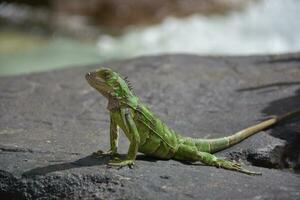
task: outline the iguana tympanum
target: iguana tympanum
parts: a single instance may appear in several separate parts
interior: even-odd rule
[[[130,142],[127,155],[124,160],[116,159],[109,162],[110,165],[120,166],[133,165],[138,151],[146,155],[162,159],[174,159],[182,161],[192,161],[190,162],[200,161],[206,165],[218,167],[230,170],[233,170],[248,174],[260,174],[243,168],[238,163],[218,158],[211,154],[234,145],[254,134],[273,125],[284,118],[297,112],[290,113],[282,117],[274,117],[240,131],[230,136],[221,138],[211,139],[196,139],[179,135],[167,126],[146,107],[133,92],[129,83],[126,78],[122,78],[118,73],[106,68],[103,68],[86,74],[86,79],[90,85],[108,99],[108,109],[110,113],[110,149],[106,152],[98,151],[98,154],[107,155],[117,155],[118,140],[119,132],[119,126],[123,131]]]

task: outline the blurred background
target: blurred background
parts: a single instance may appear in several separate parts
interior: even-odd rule
[[[300,0],[294,0],[160,0],[70,0],[66,1],[58,0],[16,0],[4,1],[0,0],[0,76],[8,76],[60,68],[99,63],[110,60],[126,58],[143,55],[154,55],[166,53],[190,53],[204,55],[250,55],[288,53],[300,51]]]

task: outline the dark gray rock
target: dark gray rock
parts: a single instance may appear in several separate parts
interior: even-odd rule
[[[89,87],[84,78],[85,73],[99,66],[89,66],[36,74],[4,78],[0,78],[0,193],[1,199],[173,199],[300,199],[300,178],[297,172],[300,165],[300,134],[299,117],[284,122],[258,134],[229,149],[222,151],[218,155],[238,160],[246,164],[248,169],[262,172],[263,176],[252,176],[196,164],[192,165],[171,160],[169,161],[157,160],[140,155],[133,169],[125,168],[119,169],[111,168],[106,165],[110,157],[97,158],[90,154],[99,149],[105,150],[109,145],[109,118],[106,109],[106,100]],[[171,127],[186,136],[206,138],[211,137],[223,137],[258,122],[266,117],[284,113],[300,107],[300,54],[254,57],[201,57],[193,55],[168,55],[152,57],[144,57],[112,63],[108,65],[130,79],[137,95],[161,118]],[[126,154],[128,143],[123,135],[120,142],[120,152]]]

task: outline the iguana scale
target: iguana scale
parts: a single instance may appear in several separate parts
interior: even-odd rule
[[[274,117],[240,131],[230,136],[213,139],[196,139],[182,136],[171,129],[158,118],[135,96],[127,79],[123,78],[117,73],[108,68],[103,68],[86,74],[86,79],[90,85],[108,99],[108,109],[110,113],[110,148],[107,152],[97,151],[103,155],[117,155],[119,128],[121,128],[130,142],[127,157],[123,160],[113,160],[108,163],[111,165],[120,166],[133,165],[138,151],[146,155],[162,159],[173,159],[192,162],[199,161],[207,165],[237,171],[248,174],[261,174],[259,173],[250,171],[242,167],[238,163],[218,158],[212,154],[216,152],[232,146],[240,142],[246,138],[277,123],[283,119],[292,115],[298,114],[300,110],[289,113],[281,117]]]

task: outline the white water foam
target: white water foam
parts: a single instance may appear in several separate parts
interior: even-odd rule
[[[105,57],[125,57],[164,53],[191,53],[211,55],[242,55],[257,54],[282,53],[300,51],[300,0],[265,0],[251,6],[246,10],[239,12],[234,12],[224,16],[214,16],[210,17],[195,15],[184,19],[168,18],[159,25],[143,28],[133,28],[129,30],[123,35],[119,37],[114,37],[107,35],[101,36],[98,41],[98,48],[101,55]]]

